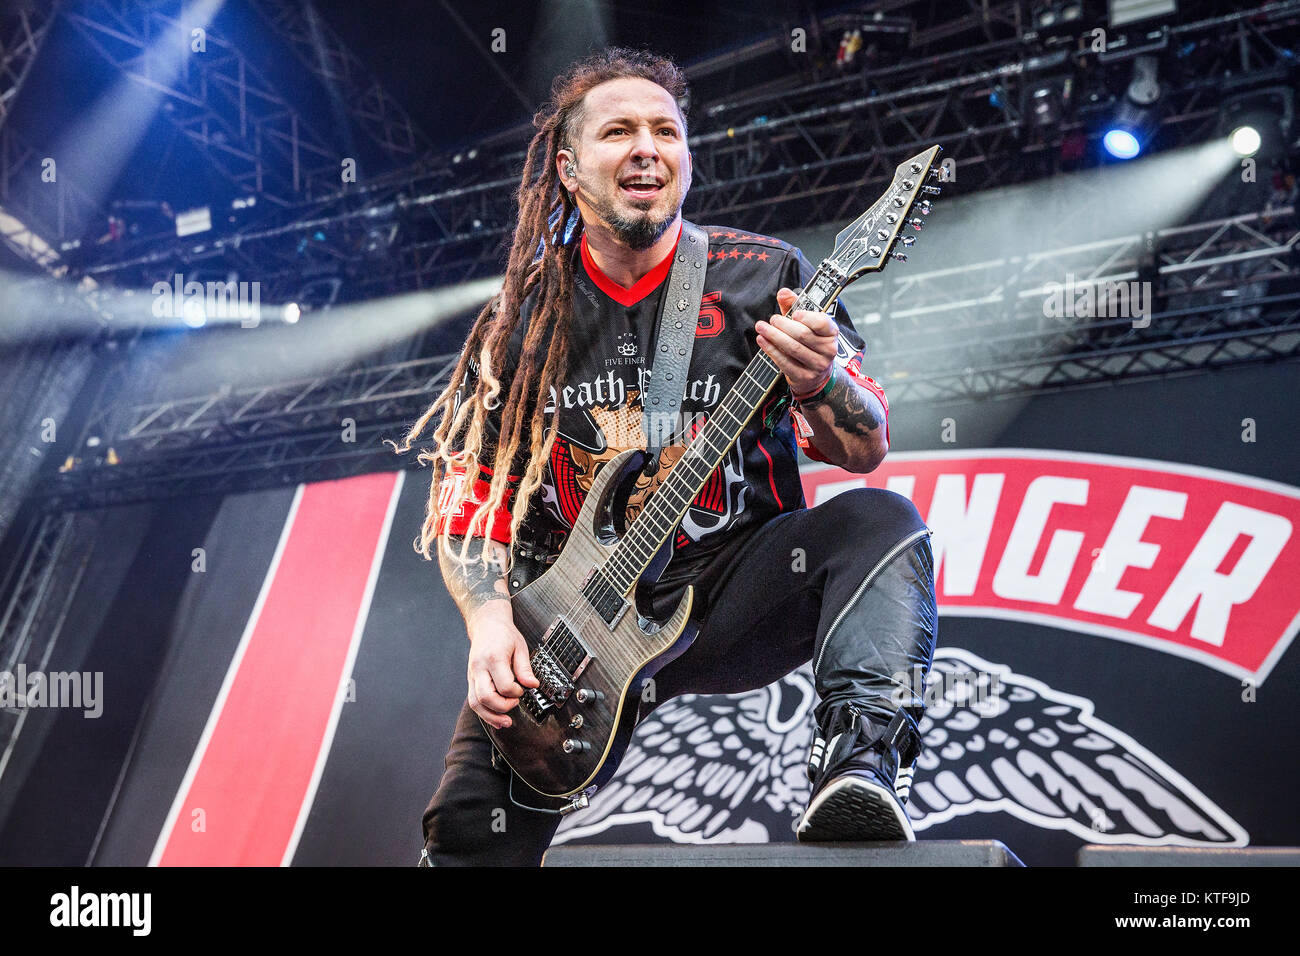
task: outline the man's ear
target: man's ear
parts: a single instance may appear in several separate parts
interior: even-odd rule
[[[571,164],[576,164],[576,156],[571,149],[566,147],[557,151],[556,155],[557,171],[557,175],[561,183],[564,184],[572,181],[572,177],[566,175],[568,168]]]

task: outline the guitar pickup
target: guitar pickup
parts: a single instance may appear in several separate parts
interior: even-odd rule
[[[581,590],[582,595],[611,630],[626,612],[630,603],[626,597],[619,593],[597,569],[592,569],[583,583]]]

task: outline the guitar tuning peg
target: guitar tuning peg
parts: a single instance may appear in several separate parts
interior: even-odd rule
[[[923,192],[929,195],[939,195],[941,192],[941,187],[927,185],[922,187]]]
[[[932,166],[927,175],[929,179],[940,180],[942,175],[941,167]]]
[[[918,207],[918,211],[923,215],[928,215],[932,210],[932,203],[928,200],[922,200]]]
[[[905,235],[898,238],[898,243],[905,247],[911,247],[915,242],[915,236]]]
[[[907,221],[908,223],[914,230],[919,231],[923,228],[924,221],[919,218],[913,218]]]
[[[904,253],[900,252],[891,252],[890,258],[894,259],[898,261],[906,262],[908,260],[908,256]]]

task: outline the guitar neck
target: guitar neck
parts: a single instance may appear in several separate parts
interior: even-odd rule
[[[606,560],[602,573],[618,594],[628,594],[660,549],[680,524],[688,508],[783,374],[764,351],[759,350],[727,395],[714,411]],[[829,262],[823,263],[805,289],[799,293],[792,310],[825,311],[844,287],[843,279]]]

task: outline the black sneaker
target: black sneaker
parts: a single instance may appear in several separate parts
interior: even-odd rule
[[[798,824],[796,837],[802,842],[842,842],[915,841],[915,835],[898,792],[900,782],[898,745],[911,721],[901,711],[884,734],[873,733],[870,725],[851,704],[830,719],[830,739],[824,743],[820,731],[814,746],[809,768],[814,787],[809,804]],[[910,765],[906,776],[910,779]]]

